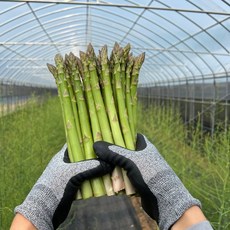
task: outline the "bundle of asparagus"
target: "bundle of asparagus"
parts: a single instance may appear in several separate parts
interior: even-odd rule
[[[99,56],[96,56],[93,47],[89,44],[85,53],[80,51],[80,58],[71,53],[63,58],[59,53],[55,57],[55,65],[47,64],[49,70],[53,75],[56,81],[59,96],[62,108],[63,118],[70,161],[75,162],[96,157],[93,148],[93,142],[103,140],[130,149],[134,150],[136,141],[136,127],[137,87],[139,72],[145,57],[144,52],[135,58],[130,52],[131,47],[128,43],[124,48],[120,47],[116,42],[109,58],[106,44],[99,52]],[[84,199],[94,196],[113,195],[125,189],[127,195],[135,193],[124,171],[116,167],[114,171],[111,176],[109,175],[84,182],[81,189],[81,196]]]

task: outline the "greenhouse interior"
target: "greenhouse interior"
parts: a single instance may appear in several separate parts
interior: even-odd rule
[[[215,230],[230,229],[230,79],[230,2],[226,0],[144,0],[140,1],[128,0],[94,0],[90,1],[66,0],[12,0],[8,1],[0,0],[0,150],[0,229],[9,229],[15,215],[15,207],[21,204],[25,199],[53,156],[67,143],[70,161],[75,162],[74,148],[86,149],[84,131],[77,132],[88,122],[90,126],[90,144],[102,140],[135,150],[137,132],[145,135],[158,150],[191,194],[201,202],[203,213]],[[116,121],[120,130],[116,134],[121,136],[121,142],[115,140],[115,135],[110,139],[105,137],[103,132],[105,123],[109,120],[108,131],[113,134],[110,109],[115,107]],[[141,229],[158,229],[157,221],[146,226],[141,222]],[[99,134],[94,134],[93,117],[99,124]],[[129,129],[132,144],[128,145],[125,123]],[[82,101],[86,110],[84,117],[80,118]],[[106,118],[100,119],[102,106],[105,110]],[[79,144],[73,143],[74,135],[79,137]],[[93,158],[84,153],[80,160]],[[93,72],[97,77],[97,83],[93,83]],[[72,114],[68,113],[66,109],[69,104]],[[91,103],[96,113],[92,114]],[[145,218],[150,218],[144,212]],[[111,95],[111,99],[105,95]]]

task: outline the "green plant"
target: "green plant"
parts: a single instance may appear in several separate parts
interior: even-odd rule
[[[0,229],[7,230],[9,227],[14,215],[13,211],[15,206],[21,203],[24,199],[44,169],[51,158],[62,146],[65,142],[65,136],[61,114],[60,104],[59,103],[58,98],[51,98],[47,96],[47,100],[37,100],[37,98],[32,98],[23,109],[20,110],[0,118],[0,190]]]
[[[179,113],[174,110],[170,107],[153,106],[145,107],[139,104],[139,119],[138,131],[146,135],[154,144],[180,178],[191,193],[201,201],[204,212],[212,224],[214,228],[219,230],[224,229],[229,229],[230,223],[230,181],[229,177],[230,171],[230,131],[229,129],[225,131],[221,127],[212,135],[203,133],[199,125],[194,128],[196,129],[189,130],[185,127],[180,117]]]
[[[220,129],[212,135],[204,134],[198,129],[188,132],[181,119],[179,113],[169,107],[155,106],[144,107],[143,105],[139,105],[138,110],[138,132],[145,134],[151,140],[184,183],[191,193],[201,201],[203,210],[215,229],[222,230],[229,229],[230,217],[230,181],[229,176],[230,166],[230,129]],[[39,176],[42,172],[53,155],[59,150],[65,141],[65,131],[64,131],[60,105],[57,97],[40,102],[35,99],[31,100],[29,104],[21,110],[0,118],[0,206],[0,229],[4,230],[8,229],[12,220],[14,207],[22,202]],[[191,138],[188,142],[188,137]]]
[[[107,141],[131,149],[135,149],[136,130],[137,87],[139,72],[144,60],[145,54],[143,53],[136,57],[134,57],[129,53],[131,48],[129,44],[123,48],[116,42],[109,58],[106,44],[99,52],[97,57],[92,45],[89,44],[85,53],[80,50],[80,58],[71,53],[63,58],[60,54],[54,55],[55,66],[47,63],[47,67],[54,77],[57,85],[60,102],[62,106],[63,117],[70,160],[72,162],[95,158],[96,156],[93,149],[93,142],[100,140]],[[111,178],[107,175],[102,178],[97,178],[83,183],[80,191],[83,199],[95,196],[111,195],[125,189],[126,194],[134,194],[135,191],[128,180],[125,172],[123,172],[116,167]],[[117,180],[110,180],[115,177]],[[128,115],[132,114],[132,119]],[[130,100],[126,100],[128,96]]]

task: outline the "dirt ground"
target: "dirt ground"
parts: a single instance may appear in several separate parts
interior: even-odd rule
[[[158,228],[156,222],[149,217],[144,211],[141,206],[141,202],[139,197],[135,196],[133,196],[130,198],[132,203],[134,207],[138,217],[141,224],[142,230],[158,230]]]

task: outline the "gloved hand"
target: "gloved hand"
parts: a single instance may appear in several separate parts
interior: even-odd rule
[[[195,205],[200,206],[200,202],[191,196],[191,195],[171,168],[159,153],[155,146],[147,140],[149,139],[139,133],[137,136],[137,142],[136,151],[132,151],[106,142],[101,141],[94,143],[94,149],[99,158],[112,165],[120,166],[125,169],[131,182],[140,195],[143,208],[151,217],[157,221],[161,230],[168,230],[182,215],[190,207]]]
[[[104,175],[112,171],[112,168],[107,164],[98,160],[88,160],[76,163],[69,163],[65,162],[67,149],[66,145],[64,145],[60,152],[57,153],[52,159],[22,204],[15,208],[15,212],[21,214],[31,222],[37,229],[42,230],[56,229],[66,218],[70,209],[73,200],[75,199],[77,190],[80,188],[81,183],[85,180]]]

